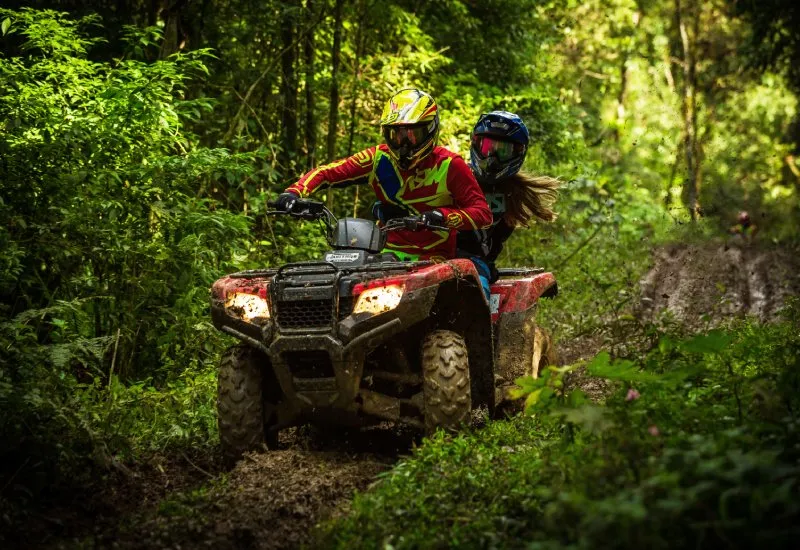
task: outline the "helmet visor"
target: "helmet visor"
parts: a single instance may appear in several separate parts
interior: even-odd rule
[[[507,162],[524,151],[524,145],[522,144],[509,141],[503,141],[491,136],[483,136],[479,135],[473,137],[473,148],[477,153],[480,158],[484,159],[493,156],[501,162]]]
[[[393,149],[401,149],[405,147],[413,149],[424,143],[427,138],[430,134],[430,123],[426,123],[421,125],[407,125],[385,126],[383,131],[386,142]]]

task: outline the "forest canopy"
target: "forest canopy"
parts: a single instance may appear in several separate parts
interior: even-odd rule
[[[628,307],[651,248],[686,226],[705,237],[723,235],[742,209],[751,212],[766,243],[796,241],[800,222],[800,10],[794,1],[576,0],[386,0],[9,0],[0,9],[0,427],[0,461],[11,466],[0,479],[12,495],[3,494],[3,513],[69,479],[147,452],[216,445],[215,366],[226,337],[212,328],[207,289],[224,273],[311,258],[326,246],[316,227],[265,217],[268,202],[311,167],[347,156],[379,142],[378,116],[391,92],[412,85],[433,94],[443,113],[440,143],[466,157],[471,128],[481,113],[500,108],[520,114],[532,134],[526,169],[562,179],[558,222],[516,235],[501,260],[507,265],[542,263],[570,282],[559,311],[547,311],[551,324],[564,335],[585,331]],[[367,188],[350,187],[331,197],[335,213],[368,217],[373,196]]]

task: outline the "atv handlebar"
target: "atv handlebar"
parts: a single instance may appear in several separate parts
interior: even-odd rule
[[[386,221],[380,230],[388,232],[395,230],[403,229],[411,231],[418,231],[423,229],[432,230],[440,230],[449,231],[451,228],[430,224],[425,221],[422,216],[408,216],[400,218],[394,218]]]
[[[330,210],[328,210],[324,203],[307,199],[298,198],[292,204],[289,210],[271,210],[266,212],[267,215],[290,215],[298,218],[310,220],[324,219],[324,220],[335,223],[336,218]],[[268,203],[268,205],[274,208],[278,206],[277,201]]]
[[[306,199],[298,198],[292,204],[289,210],[275,210],[267,211],[266,215],[287,215],[308,220],[324,220],[330,229],[338,221],[333,213],[321,202]],[[422,216],[405,216],[407,217],[389,219],[380,229],[383,233],[397,230],[419,231],[424,229],[429,230],[439,230],[450,231],[451,228],[426,223]],[[272,207],[277,207],[277,202],[271,202],[267,204]]]

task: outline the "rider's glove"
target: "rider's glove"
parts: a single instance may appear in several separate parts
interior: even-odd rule
[[[430,226],[446,227],[445,219],[444,215],[438,210],[432,210],[425,212],[421,215],[421,221],[423,225]]]
[[[299,195],[293,192],[287,192],[282,193],[276,198],[275,205],[276,209],[285,212],[291,212],[293,207],[295,203],[299,197]]]

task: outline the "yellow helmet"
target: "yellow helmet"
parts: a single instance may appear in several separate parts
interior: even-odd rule
[[[435,146],[439,129],[439,118],[437,104],[431,95],[417,89],[407,88],[396,93],[388,100],[381,117],[381,127],[384,138],[390,150],[402,169],[407,170],[415,166],[432,151]]]

